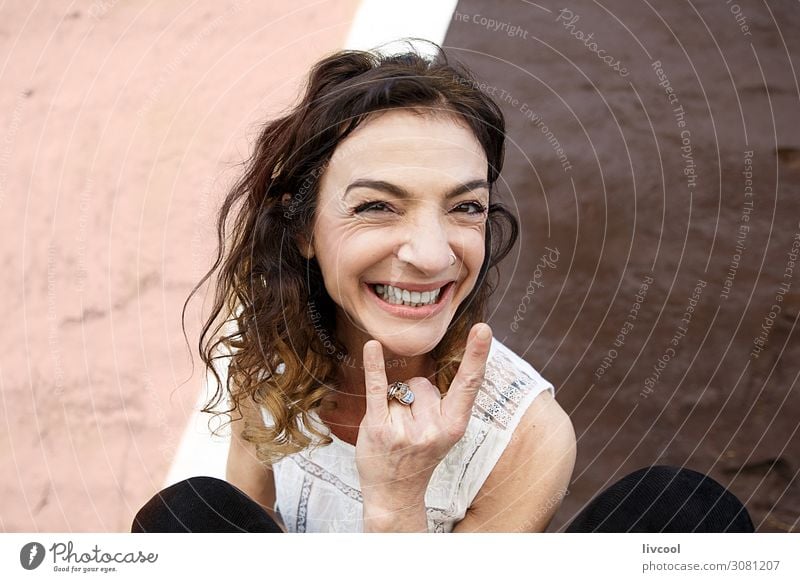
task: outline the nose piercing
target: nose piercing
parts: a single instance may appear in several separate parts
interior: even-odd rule
[[[452,252],[450,256],[451,258],[450,266],[455,265],[456,259],[455,255]]]

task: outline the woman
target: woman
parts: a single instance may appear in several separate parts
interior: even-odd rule
[[[344,50],[316,64],[300,104],[263,129],[245,175],[227,197],[219,218],[220,253],[212,271],[220,269],[213,313],[204,328],[199,347],[209,367],[221,347],[231,357],[226,385],[234,418],[226,481],[201,477],[181,482],[157,494],[137,515],[131,531],[413,531],[420,532],[545,531],[565,494],[575,462],[575,435],[570,420],[554,398],[553,386],[527,363],[495,339],[484,319],[497,265],[517,241],[518,221],[496,200],[495,187],[504,161],[504,119],[500,110],[464,67],[450,63],[441,51],[430,61],[415,53],[387,56]],[[655,468],[648,483],[667,477],[689,473]],[[607,524],[607,512],[589,519],[593,530]],[[205,412],[222,397],[219,390]]]

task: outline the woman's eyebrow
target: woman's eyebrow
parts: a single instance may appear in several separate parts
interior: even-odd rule
[[[358,188],[367,188],[382,191],[400,198],[411,198],[414,196],[410,192],[402,187],[383,180],[362,179],[358,179],[347,186],[343,198],[353,189]],[[488,190],[490,186],[487,180],[483,179],[475,179],[459,185],[458,185],[445,194],[445,200],[467,192],[484,188]]]

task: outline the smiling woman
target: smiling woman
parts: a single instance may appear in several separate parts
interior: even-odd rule
[[[220,249],[216,263],[200,285],[216,273],[216,296],[201,338],[201,354],[208,366],[221,349],[232,354],[226,391],[219,390],[206,410],[210,411],[227,391],[233,411],[246,402],[264,409],[275,423],[271,426],[248,426],[243,438],[257,447],[260,461],[270,463],[307,448],[317,436],[329,445],[330,435],[312,425],[311,411],[345,413],[343,433],[356,427],[365,409],[362,349],[368,338],[380,341],[387,360],[402,360],[405,365],[387,369],[390,381],[428,377],[442,395],[448,392],[462,360],[471,327],[485,320],[485,306],[497,280],[493,270],[517,241],[518,221],[495,198],[493,190],[503,164],[504,118],[496,103],[477,89],[468,70],[449,62],[443,51],[431,60],[416,53],[387,55],[343,50],[314,65],[301,101],[290,112],[264,126],[244,175],[225,199],[218,222]],[[422,305],[422,292],[437,293],[435,303]],[[229,333],[221,333],[228,321],[235,323]]]
[[[233,420],[227,480],[200,477],[186,480],[158,493],[138,513],[131,531],[544,531],[564,498],[575,461],[575,436],[571,422],[554,398],[554,388],[528,363],[492,337],[484,312],[496,282],[496,268],[518,239],[518,221],[498,202],[495,187],[503,164],[504,124],[503,114],[464,67],[453,62],[440,50],[432,60],[413,52],[395,55],[342,50],[314,66],[301,102],[286,115],[265,125],[244,176],[224,200],[218,224],[220,248],[216,263],[196,290],[217,271],[214,307],[200,338],[200,353],[221,385],[205,412],[227,395]],[[213,364],[220,357],[230,362],[224,387]]]

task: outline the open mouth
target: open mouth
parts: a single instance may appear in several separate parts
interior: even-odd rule
[[[367,285],[377,297],[386,303],[393,305],[401,305],[411,307],[423,307],[438,304],[446,294],[449,288],[455,282],[451,282],[438,289],[431,291],[422,292],[410,291],[394,287],[389,285],[373,284]]]

